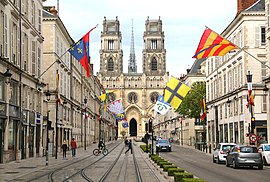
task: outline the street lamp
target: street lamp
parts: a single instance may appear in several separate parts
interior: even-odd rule
[[[47,114],[47,124],[46,139],[47,137],[46,144],[46,165],[48,165],[49,155],[48,157],[48,152],[49,138],[49,131],[51,128],[51,122],[49,120],[49,112],[50,112],[48,109]],[[45,95],[48,102],[50,100],[51,92],[50,94],[49,90],[45,92]]]
[[[85,97],[84,100],[84,106],[85,104],[84,113],[85,122],[84,125],[84,150],[86,150],[86,125],[87,119],[86,115],[87,105],[87,97]]]
[[[251,134],[255,133],[254,132],[255,124],[255,118],[253,116],[252,104],[250,103],[248,103],[250,109],[251,117]],[[247,78],[248,92],[252,92],[252,73],[251,75],[249,70],[248,73],[246,76]],[[248,94],[251,95],[251,93]]]
[[[11,79],[12,73],[9,72],[9,70],[8,68],[4,74],[3,74],[5,78],[5,83],[8,84],[9,84]]]

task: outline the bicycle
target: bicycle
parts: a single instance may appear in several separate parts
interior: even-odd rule
[[[102,149],[97,148],[93,150],[93,154],[96,156],[98,156],[101,152],[105,157],[108,153],[108,148],[107,150],[104,146]]]

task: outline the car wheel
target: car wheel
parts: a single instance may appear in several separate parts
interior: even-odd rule
[[[234,169],[237,169],[238,167],[238,165],[237,165],[235,160],[233,160],[233,164],[232,165]]]
[[[214,156],[213,157],[213,163],[216,163]]]
[[[258,169],[261,170],[263,169],[263,164],[259,164],[261,165],[258,165]]]
[[[263,164],[266,165],[267,165],[267,162],[265,157],[263,157]]]
[[[230,167],[228,160],[226,158],[226,167]]]
[[[221,164],[221,162],[219,158],[219,156],[217,156],[217,164]]]

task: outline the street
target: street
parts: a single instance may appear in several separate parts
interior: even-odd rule
[[[228,181],[239,182],[250,182],[248,181],[264,182],[269,181],[270,171],[270,166],[264,166],[264,170],[259,170],[256,168],[251,169],[249,168],[243,168],[235,169],[227,167],[223,164],[217,164],[212,162],[212,154],[206,153],[201,152],[203,151],[196,150],[193,148],[182,147],[178,145],[173,145],[172,152],[160,152],[160,156],[173,162],[173,163],[189,172],[193,173],[196,176],[209,182],[224,182]]]

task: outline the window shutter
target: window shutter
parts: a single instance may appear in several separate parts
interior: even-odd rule
[[[255,27],[255,47],[259,47],[260,45],[260,27]]]

